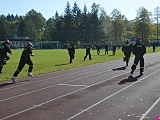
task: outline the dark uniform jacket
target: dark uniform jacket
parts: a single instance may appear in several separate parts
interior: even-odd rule
[[[8,47],[5,43],[1,43],[3,44],[0,44],[0,59],[3,59],[7,57],[7,52],[10,53],[12,53],[9,47],[9,45]]]
[[[90,53],[90,47],[87,47],[86,49],[86,53]]]
[[[75,54],[75,47],[73,46],[69,46],[68,49],[69,54]]]
[[[30,60],[30,56],[32,56],[32,47],[28,46],[30,47],[27,47],[27,48],[23,50],[21,57],[21,60]]]
[[[146,52],[146,46],[145,48],[144,44],[137,42],[139,43],[137,43],[133,46],[132,53],[136,56],[143,56]]]
[[[132,44],[130,43],[125,43],[122,47],[122,51],[125,53],[131,53],[132,51]]]

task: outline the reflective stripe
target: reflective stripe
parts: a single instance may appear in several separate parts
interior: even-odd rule
[[[137,47],[143,47],[143,45],[137,45]]]
[[[130,44],[126,44],[123,46],[130,46]]]

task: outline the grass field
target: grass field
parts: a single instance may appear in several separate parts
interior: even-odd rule
[[[109,55],[105,55],[103,49],[101,49],[100,55],[97,55],[97,54],[96,50],[91,50],[92,58],[90,61],[88,57],[85,62],[83,59],[85,55],[85,49],[76,49],[75,59],[74,59],[72,64],[69,63],[69,58],[68,51],[65,49],[61,49],[59,50],[33,50],[33,53],[36,55],[31,58],[34,64],[33,75],[35,75],[47,73],[67,69],[83,66],[99,63],[104,62],[110,61],[118,59],[122,59],[124,55],[123,54],[121,50],[122,49],[118,49],[115,56],[112,55],[112,51],[109,51]],[[12,50],[13,55],[7,54],[10,56],[10,60],[8,62],[7,60],[7,65],[4,65],[3,70],[1,75],[0,73],[0,82],[10,80],[13,74],[17,68],[21,54],[23,50],[22,49],[18,49],[16,50]],[[28,65],[26,65],[20,73],[17,78],[19,78],[26,77],[27,75]],[[147,53],[152,53],[152,46],[151,48],[147,48]],[[158,46],[156,49],[156,52],[160,52],[160,48]],[[123,62],[122,63],[123,65]]]

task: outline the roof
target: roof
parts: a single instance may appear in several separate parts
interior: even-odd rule
[[[0,38],[0,41],[5,41],[7,39],[11,41],[34,41],[34,39],[30,38],[23,38],[19,37],[21,38],[18,37],[16,38]]]

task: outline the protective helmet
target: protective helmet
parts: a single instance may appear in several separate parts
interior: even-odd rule
[[[129,43],[129,42],[128,38],[126,41],[125,39],[125,43]]]
[[[7,38],[4,43],[6,44],[10,44],[10,42]]]
[[[27,46],[29,47],[30,45],[32,47],[33,46],[31,42],[27,42]]]
[[[136,42],[140,42],[140,38],[138,37],[135,38]]]

